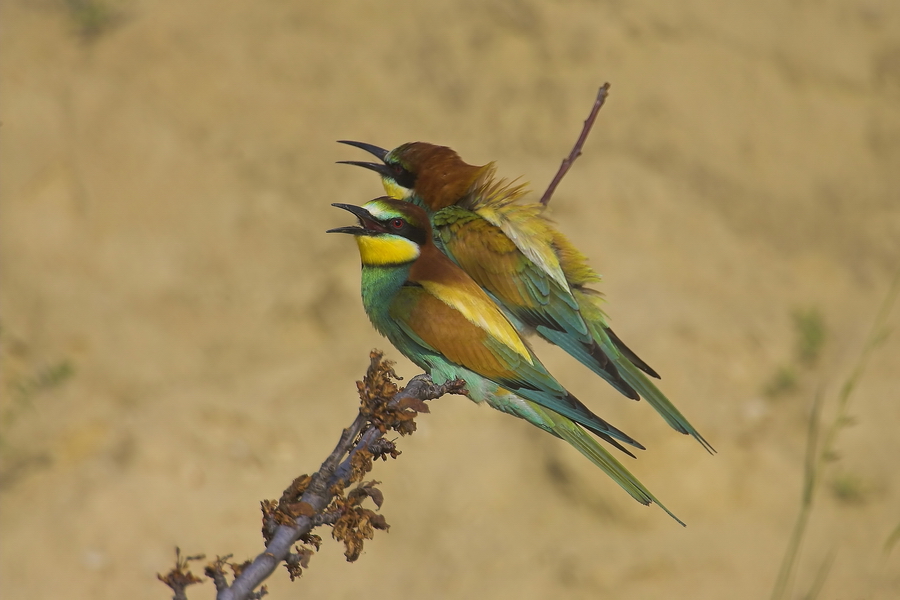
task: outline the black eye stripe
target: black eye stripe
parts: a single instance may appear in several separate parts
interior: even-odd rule
[[[411,224],[403,218],[395,217],[381,222],[386,231],[410,240],[421,246],[425,244],[427,236],[425,230]]]
[[[393,178],[399,186],[408,189],[414,188],[416,182],[417,176],[405,168],[399,163],[387,163],[393,172]]]

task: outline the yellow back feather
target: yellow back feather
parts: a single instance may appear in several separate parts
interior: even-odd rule
[[[564,289],[569,289],[564,272],[554,248],[554,241],[561,236],[543,215],[545,207],[539,203],[525,204],[514,204],[528,192],[526,183],[509,182],[505,179],[494,180],[495,168],[485,170],[473,186],[472,192],[459,204],[476,213],[490,223],[500,228],[522,253],[556,281]]]

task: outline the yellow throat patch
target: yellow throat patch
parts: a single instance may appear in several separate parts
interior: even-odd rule
[[[407,200],[412,193],[412,190],[401,186],[392,179],[387,177],[382,177],[382,183],[386,193],[390,197],[399,200]]]
[[[381,235],[377,236],[357,235],[355,237],[363,264],[373,266],[399,265],[412,262],[420,256],[420,249],[417,244],[405,238],[391,235]]]

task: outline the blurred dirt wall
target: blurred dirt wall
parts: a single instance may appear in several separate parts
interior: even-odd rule
[[[298,583],[277,572],[270,581],[271,597],[525,598],[767,598],[799,506],[808,415],[814,394],[821,391],[826,424],[900,262],[900,4],[887,0],[716,2],[489,1],[364,3],[280,1],[9,0],[0,4],[0,297],[3,400],[0,409],[0,594],[10,598],[165,598],[155,574],[170,569],[175,544],[190,554],[254,556],[261,550],[258,502],[278,496],[295,475],[315,469],[356,413],[355,387],[373,347],[383,348],[406,377],[417,371],[370,328],[359,301],[358,253],[350,240],[323,232],[348,220],[331,202],[361,203],[383,193],[373,174],[334,162],[365,157],[335,139],[357,139],[389,148],[413,139],[447,144],[472,163],[497,162],[501,173],[544,189],[577,135],[600,84],[613,85],[583,154],[555,194],[551,215],[600,271],[616,332],[661,374],[663,389],[720,452],[714,457],[667,428],[646,404],[628,402],[570,358],[538,342],[534,345],[553,373],[591,407],[649,447],[629,467],[689,526],[683,530],[656,507],[640,507],[569,447],[514,420],[454,396],[436,402],[396,462],[378,466],[391,531],[368,543],[361,559],[350,566],[330,539]],[[900,548],[883,549],[900,518],[898,335],[876,350],[852,400],[853,424],[838,435],[839,457],[827,465],[797,573],[797,595],[809,588],[823,559],[836,553],[821,598],[900,598]],[[820,349],[814,359],[797,358],[803,341]],[[214,597],[210,583],[191,589],[190,598]]]

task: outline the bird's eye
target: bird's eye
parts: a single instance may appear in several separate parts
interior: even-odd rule
[[[402,229],[405,223],[404,222],[401,218],[395,218],[390,221],[390,225],[393,229],[398,230]]]

